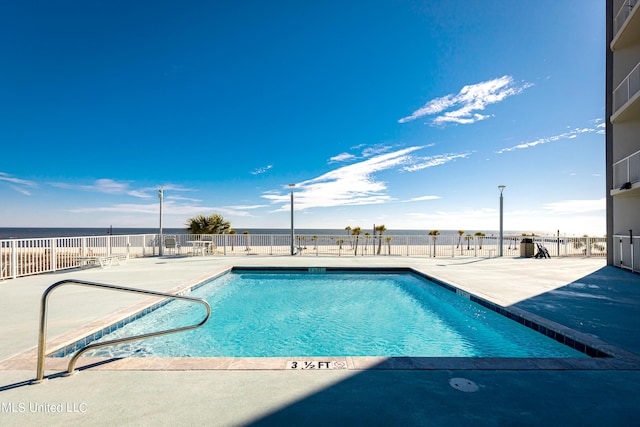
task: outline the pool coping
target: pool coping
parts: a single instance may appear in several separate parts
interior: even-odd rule
[[[373,356],[279,357],[202,357],[177,358],[167,357],[113,358],[81,357],[77,363],[76,370],[176,370],[407,370],[640,370],[640,356],[549,320],[515,307],[504,307],[468,292],[411,267],[287,267],[231,266],[206,274],[166,292],[178,295],[187,294],[207,282],[232,271],[271,270],[317,273],[338,271],[397,272],[406,272],[414,274],[530,328],[590,356],[586,358],[510,358],[488,357],[467,358],[463,357],[395,357]],[[121,326],[168,302],[158,303],[158,298],[154,297],[50,340],[47,346],[46,368],[50,370],[66,370],[70,357],[50,357],[65,347],[72,350],[64,353],[71,353],[85,346],[87,337],[96,335],[113,325]],[[36,367],[37,351],[35,347],[0,362],[0,370],[28,370]],[[576,346],[588,346],[588,351],[579,350]]]

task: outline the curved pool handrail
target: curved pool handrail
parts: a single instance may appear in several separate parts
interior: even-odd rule
[[[40,316],[39,325],[37,369],[35,383],[41,382],[44,377],[44,365],[46,345],[47,312],[49,295],[56,289],[64,285],[71,284],[81,286],[141,294],[188,301],[203,304],[206,309],[206,315],[203,320],[196,324],[170,329],[127,337],[103,342],[90,344],[76,352],[68,364],[67,375],[71,375],[74,370],[75,364],[80,356],[84,353],[92,349],[113,345],[126,342],[179,332],[198,328],[204,325],[210,317],[211,311],[210,305],[203,299],[174,294],[140,289],[108,284],[77,280],[71,279],[60,281],[55,283],[45,290],[41,298]]]

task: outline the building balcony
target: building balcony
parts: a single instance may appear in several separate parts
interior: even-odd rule
[[[610,192],[611,196],[634,194],[640,193],[640,151],[638,151],[633,154],[624,158],[613,164],[613,188]]]
[[[640,118],[640,102],[638,102],[640,97],[640,63],[634,67],[634,68],[616,88],[613,92],[613,113],[610,119],[611,123],[626,121],[636,118]]]
[[[613,27],[613,39],[610,45],[612,51],[626,47],[640,40],[640,8],[635,7],[639,0],[623,0],[621,6],[618,10],[614,18]]]

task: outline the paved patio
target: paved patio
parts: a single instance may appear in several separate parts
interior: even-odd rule
[[[311,266],[411,267],[495,303],[525,310],[630,352],[640,355],[640,275],[605,266],[604,260],[569,258],[539,259],[505,258],[484,259],[438,258],[382,257],[179,257],[133,259],[118,267],[96,268],[20,278],[0,283],[0,425],[134,424],[188,425],[445,425],[469,423],[476,425],[635,425],[640,415],[640,365],[634,357],[618,368],[562,369],[441,369],[416,370],[386,369],[374,364],[367,369],[306,371],[260,369],[204,370],[198,367],[182,370],[159,370],[155,368],[118,370],[103,366],[84,370],[71,377],[54,376],[38,385],[29,384],[35,376],[35,363],[32,369],[11,367],[10,361],[36,345],[39,302],[42,292],[54,282],[69,278],[165,291],[233,266]],[[49,341],[140,302],[139,296],[68,286],[59,289],[52,297],[48,326]],[[467,379],[479,386],[476,392],[465,392],[451,386]],[[61,371],[48,362],[46,374],[51,375]]]

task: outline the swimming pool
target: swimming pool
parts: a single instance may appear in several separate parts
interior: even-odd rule
[[[411,272],[401,271],[354,271],[311,269],[301,271],[283,270],[251,270],[235,269],[192,290],[191,296],[206,298],[212,307],[212,317],[206,325],[197,330],[97,349],[87,354],[96,357],[288,357],[321,356],[456,357],[558,358],[587,357],[584,353],[547,337],[545,333],[520,324],[500,313],[482,306],[442,283],[436,284]],[[102,340],[118,338],[188,324],[201,319],[202,313],[175,300],[105,336]]]

